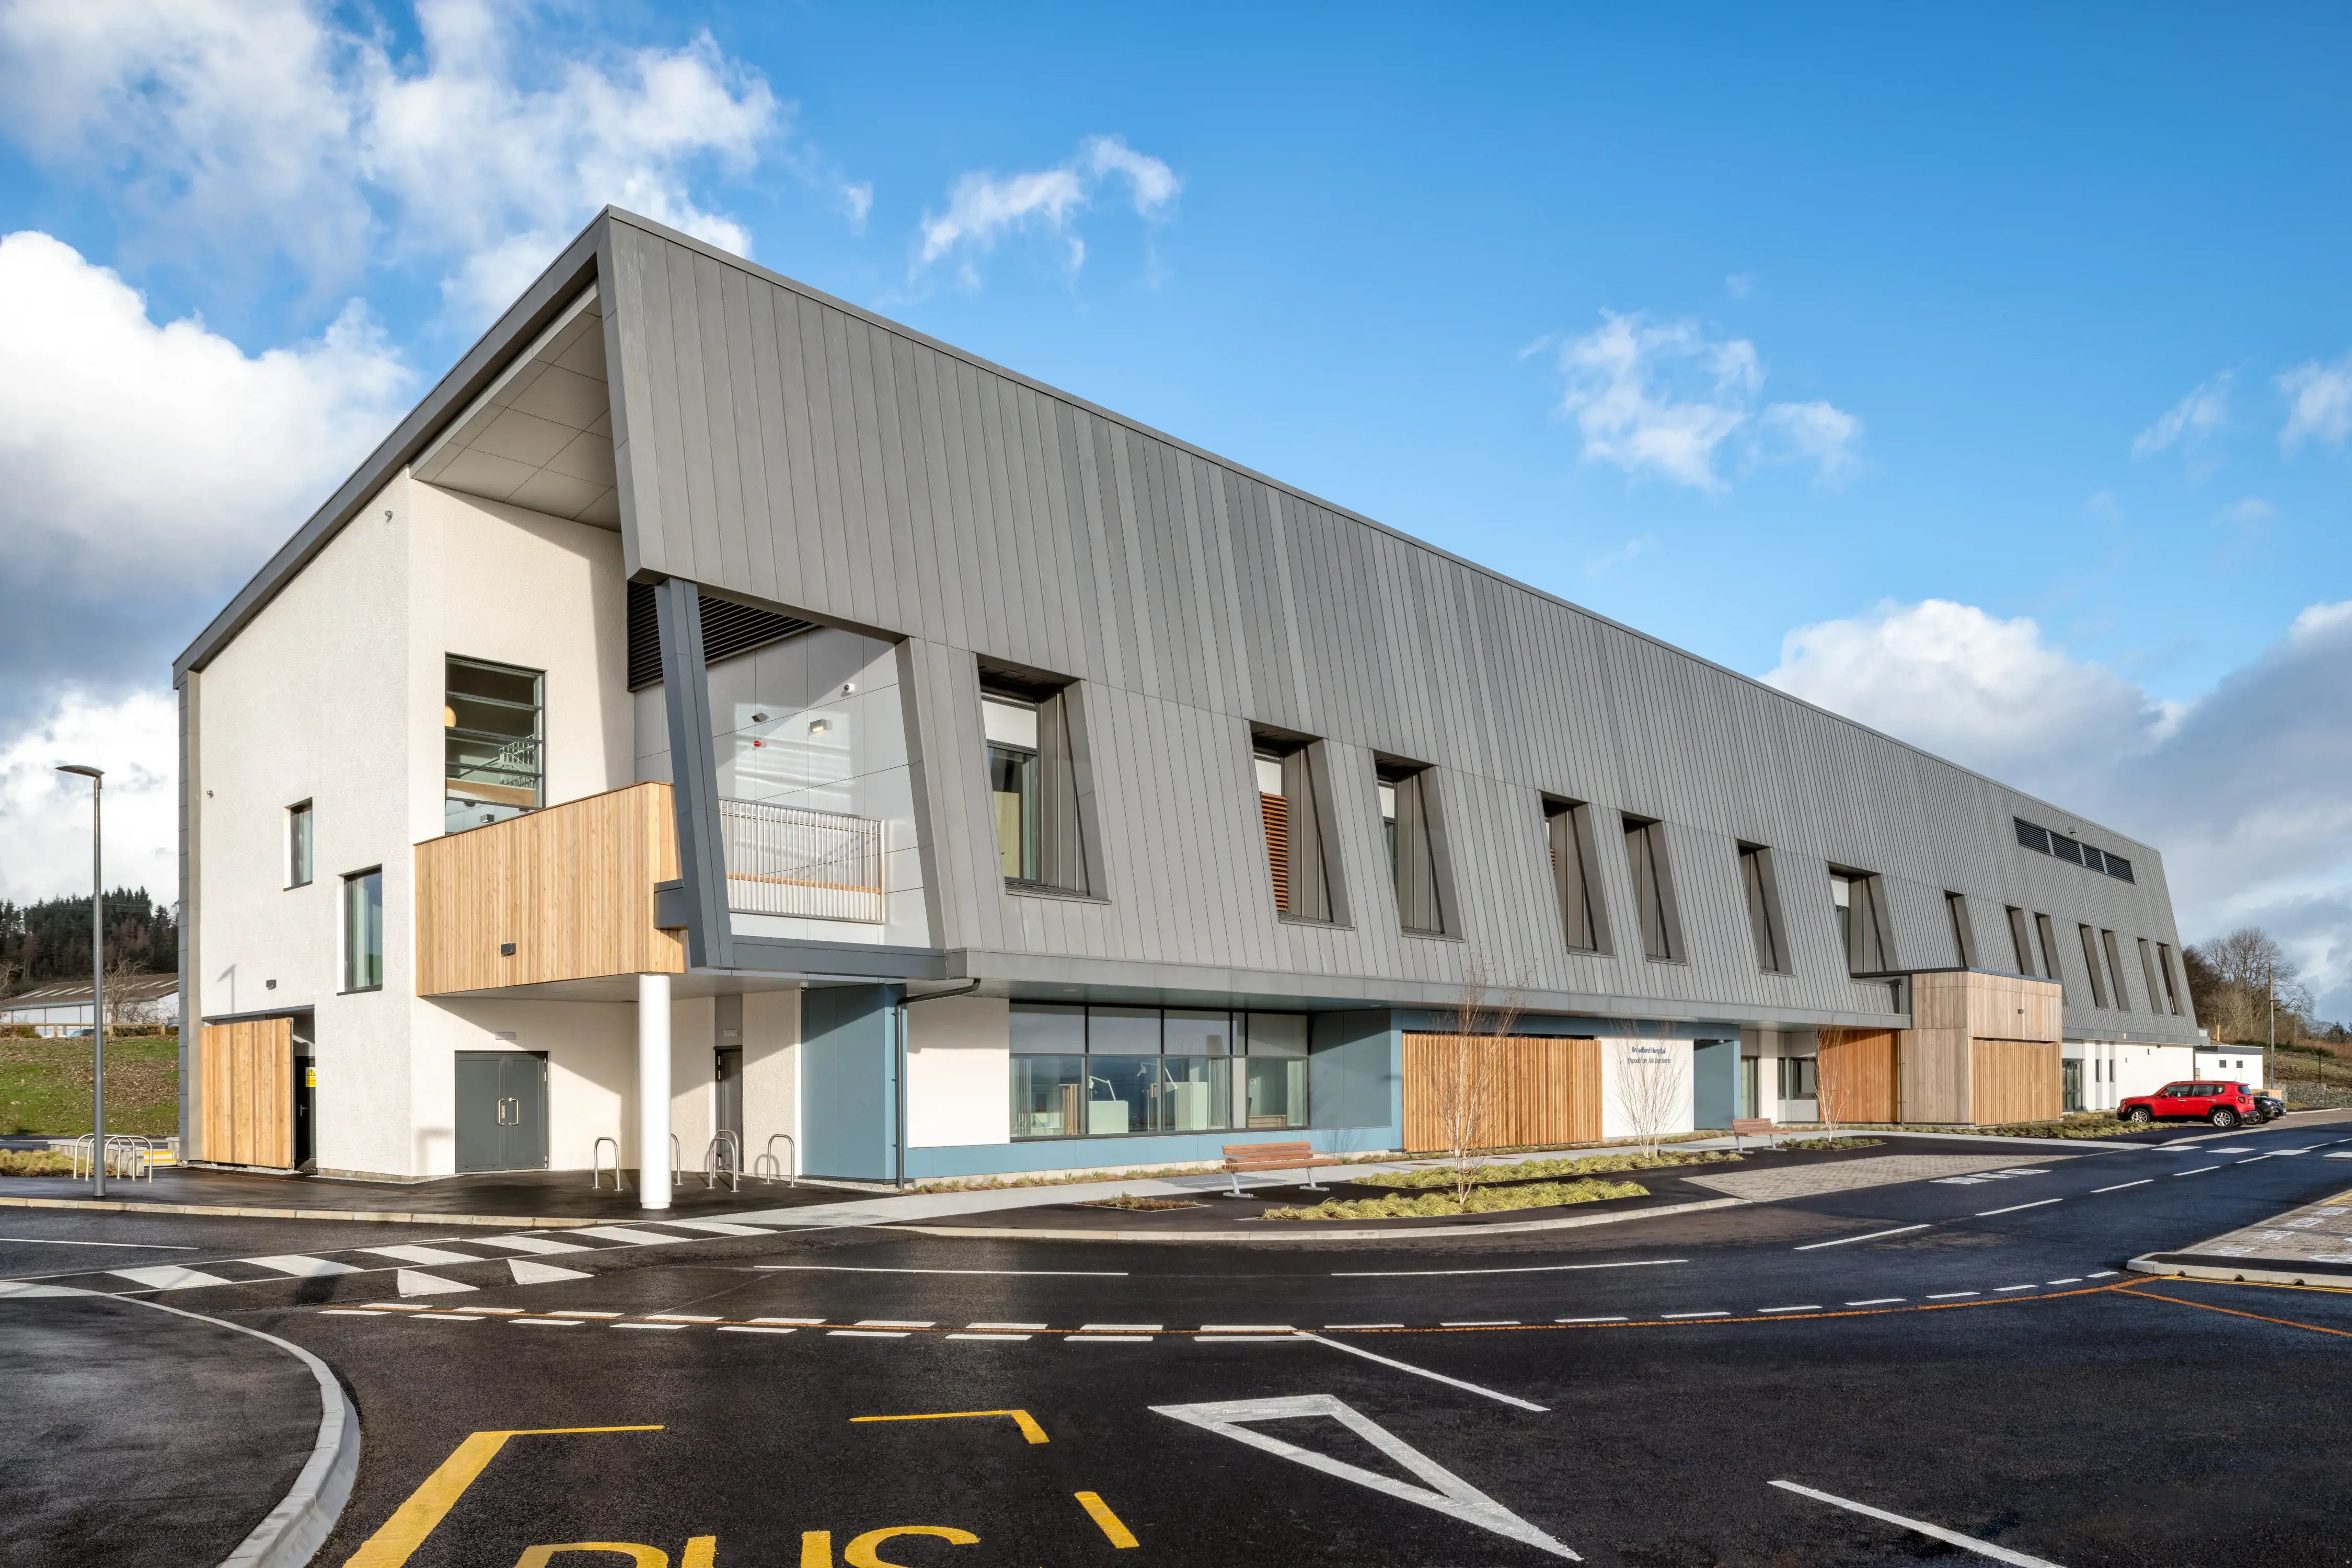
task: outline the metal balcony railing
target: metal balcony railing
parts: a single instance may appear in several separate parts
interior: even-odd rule
[[[730,910],[737,912],[880,923],[884,919],[883,874],[884,823],[876,819],[764,803],[723,798],[719,801]]]

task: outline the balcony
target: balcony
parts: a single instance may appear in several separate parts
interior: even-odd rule
[[[719,802],[730,910],[737,913],[874,923],[884,921],[884,823],[870,818],[767,803],[722,798]]]

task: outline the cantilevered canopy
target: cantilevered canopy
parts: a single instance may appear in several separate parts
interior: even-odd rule
[[[566,519],[618,529],[620,521],[601,302],[593,285],[563,309],[556,320],[422,453],[414,469],[416,479],[481,498],[510,503]]]

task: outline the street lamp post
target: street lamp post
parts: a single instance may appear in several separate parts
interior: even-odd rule
[[[103,890],[100,800],[103,769],[81,764],[59,764],[58,771],[88,777],[91,784],[92,822],[92,879],[93,1079],[93,1195],[101,1198],[105,1195],[106,1161],[103,1097],[105,1019],[103,1012],[104,928],[102,903]]]

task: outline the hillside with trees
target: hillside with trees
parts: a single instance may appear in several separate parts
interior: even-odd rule
[[[91,969],[91,910],[89,897],[68,897],[21,905],[0,900],[0,994],[9,994],[35,984],[57,981],[87,980]],[[174,909],[156,903],[144,888],[110,889],[104,897],[107,973],[120,974],[174,973],[178,965],[178,930]]]
[[[2198,1020],[2218,1042],[2261,1044],[2272,1037],[2274,1005],[2275,1038],[2282,1044],[2312,1039],[2342,1045],[2351,1038],[2341,1023],[2327,1023],[2315,1017],[2313,995],[2297,965],[2273,937],[2260,927],[2247,926],[2183,950],[2183,961]]]

